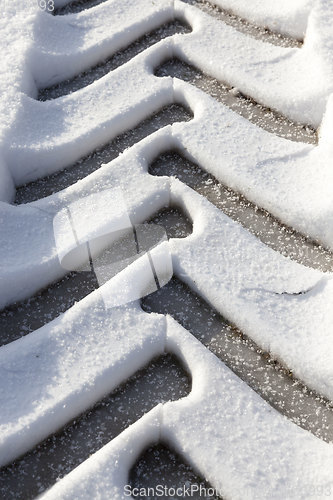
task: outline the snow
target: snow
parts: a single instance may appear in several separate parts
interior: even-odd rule
[[[34,36],[34,44],[30,58],[31,69],[37,85],[45,87],[64,80],[73,76],[103,60],[110,55],[110,47],[112,54],[125,47],[146,33],[173,19],[174,15],[172,4],[172,0],[159,0],[159,6],[156,10],[156,4],[150,0],[129,0],[125,3],[118,0],[109,1],[77,14],[55,17],[42,12],[42,19],[36,25]],[[112,19],[112,23],[105,23],[106,18]]]
[[[175,80],[175,96],[179,101],[184,100],[194,110],[195,118],[185,126],[173,125],[175,145],[190,159],[201,165],[223,183],[234,189],[259,206],[265,208],[280,220],[329,247],[333,247],[331,194],[333,187],[333,180],[331,164],[332,150],[332,105],[329,101],[321,129],[321,134],[318,146],[313,146],[301,143],[292,142],[269,133],[250,123],[199,90],[191,88],[189,84]]]
[[[325,29],[309,29],[306,36],[304,45],[300,48],[287,48],[275,46],[250,37],[191,6],[186,6],[179,0],[175,0],[176,11],[184,14],[186,18],[193,26],[193,33],[183,38],[175,40],[175,54],[197,66],[203,71],[219,80],[241,89],[243,93],[252,97],[257,101],[280,112],[298,122],[319,126],[323,115],[328,97],[333,90],[331,61],[328,61],[330,33],[328,26],[332,24],[333,14],[332,3],[324,10],[327,21]],[[319,6],[315,6],[310,27],[317,22],[321,11]]]
[[[295,0],[291,2],[288,0],[282,0],[278,3],[273,0],[255,0],[248,2],[245,0],[214,0],[212,3],[231,12],[247,19],[247,20],[276,32],[292,36],[299,39],[303,38],[307,28],[308,18],[314,3],[310,0]]]
[[[31,448],[91,406],[146,364],[155,356],[164,352],[165,338],[165,318],[148,316],[136,305],[112,309],[110,313],[105,314],[104,300],[98,289],[58,318],[44,327],[21,339],[0,348],[0,369],[2,382],[0,392],[1,403],[0,430],[0,465],[10,462]]]
[[[44,499],[69,498],[87,499],[92,497],[124,499],[124,487],[128,483],[127,472],[143,450],[153,444],[163,442],[177,451],[221,493],[223,498],[248,499],[259,498],[265,500],[287,498],[308,499],[309,488],[320,486],[325,492],[331,491],[333,484],[331,472],[333,464],[333,447],[324,443],[289,421],[271,408],[187,332],[170,318],[167,318],[167,348],[182,357],[190,368],[193,379],[193,390],[189,396],[181,400],[158,406],[112,441],[43,495]]]
[[[1,247],[1,284],[0,305],[4,307],[10,303],[27,297],[56,280],[61,278],[67,271],[60,264],[55,240],[53,222],[58,213],[78,199],[102,190],[99,197],[99,204],[103,204],[103,197],[108,195],[107,187],[111,189],[118,188],[124,193],[128,214],[132,223],[138,224],[143,222],[158,210],[168,205],[169,196],[168,181],[161,181],[143,173],[128,182],[131,177],[130,172],[140,170],[144,155],[149,143],[142,150],[138,146],[123,155],[113,163],[111,168],[106,166],[99,170],[97,177],[92,175],[83,180],[59,194],[34,203],[23,205],[17,207],[4,204],[1,217],[2,230]],[[104,224],[103,210],[101,217],[101,231]],[[110,226],[113,218],[117,214],[110,214]],[[129,173],[124,177],[124,169]],[[162,133],[157,134],[163,137]]]
[[[111,498],[115,500],[126,498],[124,495],[124,489],[128,482],[127,478],[129,469],[134,463],[136,458],[145,447],[159,441],[160,429],[161,407],[163,405],[159,405],[144,416],[135,424],[129,428],[78,467],[64,479],[39,498],[46,499],[72,499],[74,494],[77,499],[100,498]]]
[[[333,249],[332,215],[333,91],[332,28],[333,8],[329,0],[287,2],[231,0],[214,0],[218,5],[268,28],[305,40],[301,48],[282,48],[254,39],[179,0],[129,0],[110,0],[78,14],[54,17],[21,0],[15,4],[6,2],[0,26],[5,40],[0,78],[0,309],[34,294],[67,274],[62,258],[76,249],[72,231],[58,224],[73,206],[82,243],[120,225],[112,193],[119,192],[118,204],[126,207],[127,227],[144,222],[162,207],[180,205],[193,222],[193,232],[188,238],[165,241],[150,252],[162,285],[170,279],[172,270],[216,309],[311,388],[333,400],[333,287],[332,276],[300,265],[273,251],[177,179],[148,175],[148,164],[162,151],[178,148],[222,182],[296,229]],[[166,441],[228,498],[308,498],[307,484],[332,489],[333,448],[279,414],[170,317],[144,314],[135,300],[153,281],[145,254],[114,278],[47,325],[21,339],[0,348],[0,465],[9,463],[100,399],[160,353],[174,352],[188,368],[193,380],[193,390],[186,399],[156,407],[52,488],[45,496],[51,498],[122,498],[128,470],[145,447],[162,439]],[[46,198],[21,206],[12,205],[15,187],[58,171],[138,123],[162,107],[175,102],[191,107],[195,119],[162,128],[73,186]],[[154,70],[162,61],[176,56],[292,119],[320,128],[318,145],[312,146],[280,138],[254,125],[194,87],[177,79],[154,77]],[[194,31],[162,40],[111,73],[75,93],[47,102],[36,101],[37,88],[57,83],[82,71],[146,33],[175,18],[188,20]],[[136,290],[123,286],[135,282]],[[58,0],[58,7],[69,2]]]
[[[56,171],[67,166],[126,130],[135,126],[148,115],[158,111],[162,107],[173,102],[171,82],[160,82],[152,76],[148,75],[143,66],[144,59],[141,64],[129,64],[123,66],[89,86],[71,95],[47,102],[38,102],[25,95],[22,99],[24,101],[20,116],[12,128],[13,140],[8,155],[8,159],[16,185],[20,185]],[[128,82],[124,89],[124,81]]]
[[[332,315],[333,283],[331,277],[320,272],[308,269],[281,256],[261,243],[238,224],[232,221],[207,201],[176,180],[171,183],[171,191],[174,202],[182,203],[193,219],[193,234],[184,240],[171,240],[171,251],[173,256],[175,273],[201,295],[205,297],[221,314],[245,332],[265,350],[269,352],[292,370],[294,374],[308,385],[329,398],[333,398],[332,346],[333,342]]]

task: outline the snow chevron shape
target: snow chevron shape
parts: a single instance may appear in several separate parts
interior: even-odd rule
[[[43,498],[123,498],[129,471],[145,448],[165,442],[224,498],[308,499],[308,486],[315,487],[315,498],[333,492],[333,410],[333,358],[332,203],[333,111],[332,6],[328,0],[286,2],[278,9],[272,0],[250,4],[243,0],[218,0],[208,3],[197,0],[115,0],[79,2],[55,1],[56,16],[20,0],[18,8],[6,4],[2,26],[8,40],[0,82],[0,231],[0,289],[1,325],[19,310],[23,321],[16,339],[0,347],[0,465],[7,465],[71,422],[157,356],[177,356],[192,380],[191,392],[182,390],[171,402],[149,406],[147,412],[46,492]],[[145,313],[138,300],[108,309],[102,301],[103,289],[116,294],[119,281],[112,279],[99,288],[77,282],[60,259],[53,222],[69,206],[78,206],[78,217],[85,228],[88,210],[97,235],[106,222],[112,225],[116,217],[107,194],[116,189],[123,194],[129,221],[134,228],[159,216],[168,234],[174,275],[217,314],[224,317],[243,342],[247,338],[262,361],[263,379],[270,363],[300,386],[289,394],[304,391],[322,415],[300,424],[272,396],[252,389],[233,363],[225,363],[169,315]],[[215,16],[210,3],[271,31],[286,42],[280,45],[238,29]],[[39,313],[43,297],[61,293],[74,294],[61,311],[52,306],[43,323],[29,330],[29,318]],[[140,285],[139,259],[132,260],[124,270]],[[258,210],[265,222],[258,232],[248,214]],[[164,154],[166,173],[155,168]],[[203,179],[199,189],[194,177],[200,170]],[[225,96],[221,101],[216,93],[223,83]],[[92,201],[98,197],[103,210],[99,211]],[[177,174],[175,152],[182,160]],[[222,188],[228,209],[219,200]],[[186,310],[180,313],[186,327]],[[13,49],[19,54],[13,65]]]

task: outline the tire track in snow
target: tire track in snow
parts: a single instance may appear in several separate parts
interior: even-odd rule
[[[159,77],[171,77],[180,79],[195,86],[221,103],[259,127],[278,136],[292,141],[313,144],[317,144],[318,139],[316,131],[310,126],[294,122],[281,114],[258,103],[251,98],[242,94],[239,90],[219,81],[212,77],[203,73],[200,69],[190,65],[178,58],[173,58],[167,60],[155,69],[155,75]]]
[[[252,100],[248,99],[241,95],[237,96],[233,96],[239,101],[236,102],[242,102],[237,106],[244,109],[244,111],[240,111],[240,114],[244,113],[253,116],[251,115],[259,113],[260,117],[258,120],[258,124],[261,120],[265,121],[258,110],[257,106]],[[212,346],[215,345],[216,353],[220,352],[220,354],[226,358],[231,357],[232,361],[229,361],[230,365],[234,362],[236,368],[238,368],[239,362],[239,357],[237,357],[239,352],[240,351],[236,350],[237,354],[235,359],[233,358],[225,345],[223,345],[223,340],[221,340],[221,333],[220,337],[217,341],[212,338],[210,339],[211,345],[206,347],[210,347],[213,350]],[[273,386],[272,391],[273,395],[272,406],[280,404],[281,406],[278,411],[283,411],[280,409],[288,403],[285,400],[287,399],[286,394],[290,394],[284,392],[285,388],[281,382],[281,386],[278,385],[279,391],[276,386]],[[306,424],[303,422],[295,422],[302,426],[307,425],[309,426],[309,430],[314,433],[322,432],[322,428],[318,429],[322,424],[322,422],[318,423],[317,419],[313,425],[311,422],[311,417],[305,415],[304,417],[302,413],[298,418],[306,418]],[[314,132],[310,130],[301,131],[297,132],[296,136],[301,138],[292,140],[299,140],[303,142],[316,143],[316,138]],[[74,2],[68,7],[69,11],[72,9],[78,8],[78,11],[84,8],[88,8],[102,2],[100,1],[89,1],[87,2]],[[209,86],[214,96],[215,91],[219,96],[221,93],[221,89],[220,85],[216,81],[214,83],[212,78]],[[262,361],[262,365],[263,367],[261,371],[259,370],[261,376],[264,378],[267,376],[268,369],[267,368],[268,364],[270,366],[271,361],[268,357],[265,361]],[[71,184],[75,182],[75,174],[72,179],[70,175],[67,170],[63,177],[64,187]],[[49,188],[49,193],[53,192],[54,186],[57,185],[56,191],[62,188],[60,177],[56,178],[52,176],[49,177],[53,177],[53,182],[54,180],[53,188],[47,187],[45,193]],[[199,313],[201,315],[203,308],[206,304],[202,304],[198,306],[196,305],[193,310],[193,318],[197,318]],[[309,411],[312,416],[313,408],[314,403],[313,398],[317,398],[315,395],[311,394],[309,406]],[[214,324],[214,320],[211,326],[214,326],[208,330],[210,331],[207,333],[207,323],[206,328],[202,333],[202,335],[206,334],[211,335],[214,333],[214,328],[215,322]],[[318,419],[320,420],[325,412],[325,408],[317,405],[316,407],[317,411],[319,407],[319,415]],[[174,300],[176,296],[172,296],[171,301],[170,310],[177,305],[177,300]],[[273,129],[276,125],[276,120],[278,120],[278,115],[273,113],[272,123],[273,123]],[[253,378],[255,379],[256,375],[256,372],[252,365],[250,367],[245,362],[245,368],[252,370],[254,370]],[[197,70],[195,80],[197,81],[204,76]],[[269,388],[264,387],[263,392],[263,397],[268,400],[267,394],[265,394],[265,390],[269,392]],[[271,111],[266,108],[261,107],[264,115],[268,113],[272,113]],[[38,198],[45,195],[43,189],[43,187],[42,190],[38,192],[43,194],[34,194]],[[296,392],[295,390],[292,391],[291,396],[292,402],[289,404],[293,405],[294,401],[293,399]],[[285,127],[283,123],[280,128],[280,126],[277,126],[277,129],[269,131],[279,134],[275,131]],[[90,173],[89,168],[88,168],[85,173],[82,173],[82,176],[84,177]],[[221,329],[221,317],[218,321],[219,328],[218,333]],[[287,131],[287,135],[290,134],[293,136],[295,135],[295,132],[291,132]],[[246,347],[246,351],[247,353],[251,351],[250,347]],[[212,310],[208,312],[211,316],[215,312]],[[329,440],[331,438],[326,438],[322,435],[320,435],[321,438]],[[276,401],[276,396],[275,392],[278,392],[278,401]],[[227,88],[228,94],[234,95],[228,91],[233,89]],[[99,165],[94,167],[92,171],[93,171],[100,166],[100,162]],[[253,114],[253,106],[257,110]],[[293,380],[293,384],[299,384],[298,382]],[[207,80],[204,81],[206,87],[208,84]],[[53,455],[52,460],[51,468],[55,467],[53,466]],[[126,402],[126,409],[130,406]],[[24,493],[24,498],[27,498],[25,491]],[[192,3],[198,4],[199,2],[187,2]],[[237,90],[233,90],[234,93],[237,94]],[[14,478],[13,482],[17,481],[17,476],[16,479]],[[269,122],[269,117],[266,116],[266,118]],[[308,140],[304,139],[304,133],[307,139]],[[181,319],[179,316],[178,319],[181,323]],[[255,353],[255,356],[258,357],[258,353]],[[59,9],[57,13],[59,14],[61,9]],[[256,390],[260,393],[258,387]],[[324,419],[325,423],[329,421]],[[167,305],[163,304],[163,308]],[[76,180],[82,177],[79,176]],[[174,316],[177,316],[176,311]],[[266,355],[263,355],[264,360]],[[273,367],[274,371],[277,368]],[[284,119],[282,116],[281,118],[283,121]],[[297,126],[299,124],[292,124]],[[136,138],[133,143],[136,142]],[[44,181],[48,183],[48,180]],[[34,182],[33,185],[37,185]],[[288,377],[287,373],[285,377]],[[111,438],[108,436],[108,440]],[[228,329],[227,325],[225,328]],[[224,343],[227,344],[229,341]],[[205,2],[200,2],[202,4]],[[58,189],[59,185],[61,187]],[[280,387],[282,388],[280,392]],[[330,415],[332,413],[327,413]],[[295,416],[292,414],[293,418]],[[245,112],[246,107],[247,111]],[[283,134],[282,137],[285,137]],[[248,375],[251,376],[251,373]],[[299,401],[296,402],[299,404]],[[73,12],[76,10],[72,10]],[[32,187],[32,185],[29,186]],[[226,331],[229,332],[229,330]],[[238,331],[239,336],[240,335]],[[224,360],[227,363],[228,362]],[[276,383],[279,384],[279,382]],[[188,67],[187,70],[188,72]],[[185,319],[184,322],[185,324]],[[221,346],[222,343],[222,348]],[[297,390],[298,392],[298,387]],[[329,417],[324,417],[327,418]],[[74,181],[73,180],[74,177]]]
[[[191,111],[182,105],[175,103],[165,107],[143,121],[137,126],[118,136],[105,145],[95,150],[88,155],[66,168],[51,175],[17,188],[15,202],[17,204],[28,203],[46,197],[67,187],[82,179],[101,167],[102,163],[108,163],[114,159],[125,150],[149,135],[162,128],[175,122],[188,121],[192,119],[193,115]]]
[[[39,90],[38,100],[45,101],[57,98],[69,94],[89,85],[132,59],[137,55],[165,38],[178,34],[190,33],[192,29],[190,25],[180,20],[175,19],[174,21],[164,24],[157,29],[146,34],[138,39],[126,48],[119,51],[108,58],[71,79],[62,82],[53,86]]]
[[[283,367],[234,326],[229,323],[201,297],[194,292],[177,277],[175,276],[169,283],[156,292],[142,299],[142,307],[147,313],[156,312],[162,314],[169,314],[199,340],[239,377],[273,407],[296,424],[323,440],[333,442],[333,404],[309,389],[301,382],[293,377],[291,372]]]
[[[269,29],[258,26],[243,18],[206,0],[180,0],[183,2],[196,7],[206,13],[245,34],[259,40],[275,45],[285,47],[301,47],[303,42],[302,41],[280,33],[272,31]]]
[[[300,264],[327,272],[333,272],[333,254],[322,246],[282,223],[264,209],[259,208],[240,194],[225,186],[203,168],[184,157],[180,151],[172,150],[161,154],[151,163],[148,170],[151,175],[160,176],[174,176],[200,194],[206,198],[229,217],[239,223],[257,237],[266,245]]]
[[[146,367],[133,376],[125,383],[77,418],[63,429],[51,436],[32,451],[26,454],[9,466],[0,469],[0,489],[2,498],[20,500],[31,500],[53,485],[59,478],[63,477],[101,448],[158,404],[179,399],[188,395],[191,389],[191,380],[174,355],[167,354],[154,360]]]
[[[95,273],[91,272],[71,272],[61,280],[29,299],[11,306],[0,312],[0,346],[14,341],[34,331],[48,323],[63,313],[79,301],[99,287]],[[183,238],[189,235],[192,231],[192,225],[186,216],[180,210],[173,208],[168,208],[160,211],[147,222],[161,225],[165,228],[168,238]],[[124,268],[130,263],[127,261],[122,264]],[[138,257],[133,255],[132,262]],[[108,250],[106,248],[102,255]]]

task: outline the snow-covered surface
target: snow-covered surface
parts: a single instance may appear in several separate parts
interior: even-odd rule
[[[168,317],[166,347],[186,360],[193,377],[193,390],[189,396],[179,401],[160,405],[103,448],[47,492],[42,498],[53,499],[124,498],[124,487],[128,482],[127,472],[136,460],[141,451],[152,444],[162,441],[174,448],[197,470],[202,473],[223,497],[242,500],[246,498],[275,499],[289,498],[308,499],[309,485],[320,485],[317,491],[330,492],[333,486],[331,470],[333,463],[333,447],[320,441],[283,417],[265,403],[229,370],[173,320]]]
[[[151,358],[164,352],[165,338],[165,319],[147,315],[137,306],[113,309],[111,314],[106,314],[101,292],[97,290],[53,322],[28,336],[1,348],[1,414],[0,461],[1,465],[10,462],[92,405],[147,363]]]
[[[307,27],[308,19],[314,3],[310,0],[295,0],[291,2],[288,0],[282,0],[278,2],[274,0],[253,0],[249,2],[246,0],[214,0],[212,3],[244,18],[256,24],[280,33],[286,34],[301,39],[304,37]]]
[[[243,93],[268,106],[276,109],[294,120],[319,126],[325,109],[327,98],[333,89],[332,76],[332,55],[329,49],[331,43],[331,28],[333,16],[333,5],[329,2],[316,2],[309,22],[309,26],[304,44],[301,48],[287,48],[275,46],[252,38],[202,12],[184,5],[181,1],[175,0],[176,11],[183,12],[194,28],[193,33],[175,43],[175,52],[187,60],[198,65],[201,69],[219,80],[225,81],[241,89]],[[320,18],[325,15],[325,23],[320,23]]]
[[[0,78],[0,308],[32,295],[68,272],[59,263],[54,232],[54,217],[73,202],[108,189],[121,188],[132,223],[141,223],[162,207],[178,203],[193,220],[193,235],[183,240],[171,240],[169,245],[176,273],[226,317],[313,388],[333,400],[333,277],[294,263],[265,246],[198,195],[174,179],[149,177],[148,165],[159,152],[177,146],[216,177],[290,225],[333,248],[332,214],[333,93],[333,8],[330,0],[300,1],[277,8],[276,2],[214,1],[252,21],[300,38],[305,30],[305,44],[299,49],[281,48],[252,39],[191,6],[178,1],[110,0],[81,13],[56,18],[40,11],[35,3],[7,2],[0,23],[4,40]],[[169,350],[181,354],[193,377],[193,392],[185,400],[154,409],[53,488],[48,495],[54,498],[111,498],[120,498],[127,468],[146,445],[164,437],[228,498],[306,498],[305,485],[332,487],[333,448],[293,424],[273,410],[211,354],[172,320],[143,313],[136,304],[106,311],[98,290],[45,327],[0,349],[0,461],[2,465],[20,455],[118,385],[157,354]],[[25,205],[13,206],[14,187],[59,170],[171,102],[187,103],[195,113],[193,121],[163,128],[78,183],[50,197]],[[287,141],[256,127],[190,85],[170,78],[156,78],[152,72],[161,61],[176,55],[295,120],[321,127],[318,147]],[[36,102],[37,88],[67,79],[172,18],[186,18],[194,32],[162,41],[111,73],[76,93],[48,102]],[[96,232],[104,220],[96,217]]]

